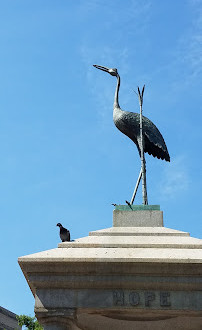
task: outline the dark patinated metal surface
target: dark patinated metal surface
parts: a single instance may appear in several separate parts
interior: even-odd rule
[[[120,131],[131,139],[136,145],[138,150],[140,156],[140,115],[137,113],[125,111],[121,109],[119,105],[118,96],[120,85],[120,77],[118,73],[117,69],[109,69],[105,67],[95,65],[93,66],[112,75],[117,77],[117,87],[116,87],[114,103],[113,119],[116,126]],[[153,122],[146,117],[142,115],[143,124],[144,146],[144,151],[153,156],[163,160],[170,161],[170,157],[163,137],[157,127],[153,123]]]
[[[130,138],[136,145],[141,159],[141,168],[139,176],[130,203],[126,200],[127,205],[132,205],[134,201],[141,178],[142,180],[142,187],[143,205],[148,205],[147,191],[146,180],[146,169],[144,153],[146,152],[151,155],[158,158],[163,160],[170,161],[170,157],[163,137],[158,129],[148,118],[143,116],[142,113],[143,96],[145,85],[143,88],[141,93],[138,86],[138,92],[140,107],[140,114],[132,112],[124,111],[120,108],[118,98],[119,94],[120,82],[120,77],[116,68],[109,68],[101,66],[94,65],[96,68],[108,73],[113,76],[117,77],[117,84],[115,92],[113,111],[113,119],[114,123],[119,130],[124,134]]]

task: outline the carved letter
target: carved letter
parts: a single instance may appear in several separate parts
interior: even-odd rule
[[[114,305],[119,306],[123,306],[124,304],[124,293],[125,292],[121,291],[115,290],[117,291],[113,291],[113,299]]]
[[[170,293],[168,292],[160,292],[160,305],[164,307],[165,306],[171,306],[171,302],[169,298],[170,298]]]
[[[155,293],[151,292],[146,292],[145,295],[145,306],[149,307],[150,306],[150,302],[154,300],[155,298]]]
[[[140,300],[140,298],[139,293],[135,292],[131,292],[129,295],[129,301],[132,306],[135,306],[139,304]]]

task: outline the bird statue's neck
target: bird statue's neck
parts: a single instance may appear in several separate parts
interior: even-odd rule
[[[118,98],[119,94],[120,82],[120,77],[118,73],[117,74],[117,84],[115,93],[114,102],[114,108],[118,108],[116,107],[120,108]]]

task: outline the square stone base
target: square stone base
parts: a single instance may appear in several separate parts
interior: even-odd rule
[[[133,206],[133,205],[129,206],[121,205],[117,205],[114,210],[113,213],[113,227],[163,227],[163,213],[158,205]]]

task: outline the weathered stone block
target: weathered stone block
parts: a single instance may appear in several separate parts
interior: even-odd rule
[[[116,227],[162,227],[163,225],[163,212],[159,210],[145,210],[147,211],[139,210],[127,210],[129,211],[114,210],[113,213],[113,226]]]

